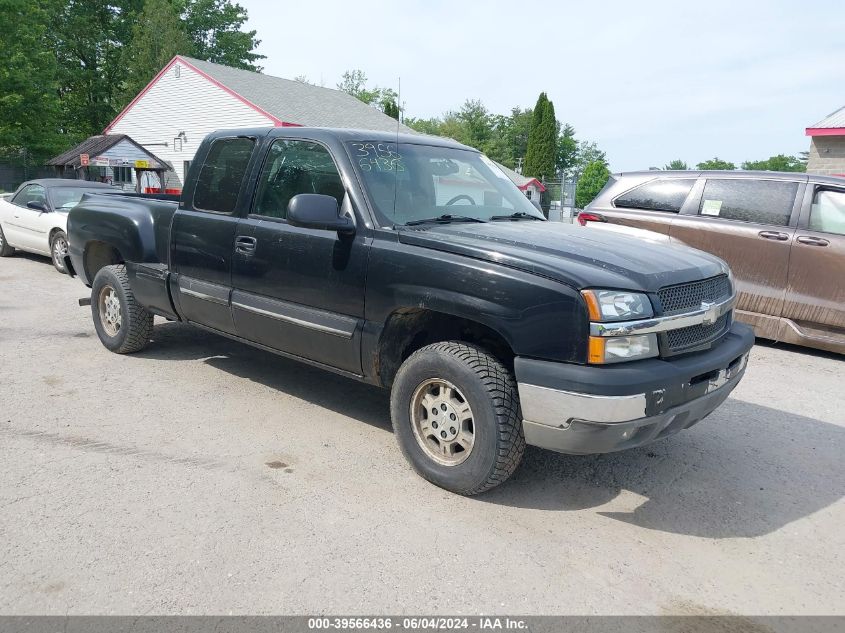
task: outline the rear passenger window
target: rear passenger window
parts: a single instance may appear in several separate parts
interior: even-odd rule
[[[845,235],[845,191],[818,190],[815,194],[810,214],[809,229],[816,231]]]
[[[701,216],[709,216],[760,224],[788,226],[798,186],[798,182],[790,182],[767,180],[732,179],[707,179],[699,211]]]
[[[614,202],[616,208],[629,208],[662,211],[678,213],[696,180],[692,179],[667,179],[649,182],[619,196]]]
[[[196,186],[192,205],[195,209],[229,214],[234,211],[238,196],[255,143],[254,138],[237,137],[235,138],[221,138],[213,141],[201,169]]]
[[[259,188],[253,213],[261,216],[285,219],[289,200],[298,194],[309,193],[328,195],[334,197],[341,206],[345,192],[340,175],[328,150],[318,143],[300,140],[276,140],[271,147],[259,180]]]

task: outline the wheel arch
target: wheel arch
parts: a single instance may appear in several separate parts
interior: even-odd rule
[[[107,242],[95,240],[86,243],[83,252],[83,265],[86,278],[92,283],[98,272],[105,266],[125,263],[125,259],[117,247]]]
[[[418,349],[434,343],[446,341],[459,341],[476,345],[485,349],[496,357],[508,368],[512,370],[515,354],[512,344],[503,333],[479,320],[460,315],[427,308],[411,307],[397,308],[388,315],[380,335],[374,364],[379,383],[387,388],[391,385],[401,364]]]

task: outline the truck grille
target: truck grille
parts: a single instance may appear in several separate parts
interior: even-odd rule
[[[704,280],[665,287],[658,291],[658,296],[662,305],[664,316],[699,309],[702,302],[716,302],[725,300],[730,296],[731,292],[730,284],[727,275],[721,275]]]
[[[726,301],[731,295],[732,289],[727,275],[720,275],[705,280],[665,287],[658,291],[658,296],[662,305],[664,315],[672,315],[700,309],[702,302],[712,303]],[[731,313],[726,313],[713,324],[689,326],[666,332],[663,347],[665,355],[673,355],[711,344],[725,334],[731,323]]]
[[[673,354],[679,353],[694,348],[711,343],[720,337],[726,331],[729,326],[729,320],[730,312],[719,318],[715,323],[708,325],[696,325],[669,331],[666,333],[667,337],[668,346]]]

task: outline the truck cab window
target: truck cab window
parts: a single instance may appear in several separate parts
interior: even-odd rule
[[[255,139],[244,137],[220,138],[213,141],[200,171],[193,198],[194,209],[221,213],[233,213],[239,193],[255,143]]]
[[[337,199],[338,205],[342,204],[345,192],[340,175],[330,154],[324,146],[310,141],[281,139],[274,142],[271,147],[260,178],[258,193],[253,213],[264,217],[285,218],[289,201],[298,194],[309,193],[328,195]]]

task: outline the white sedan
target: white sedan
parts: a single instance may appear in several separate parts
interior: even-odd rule
[[[67,218],[69,210],[77,204],[84,193],[112,188],[108,184],[70,179],[47,179],[26,181],[11,196],[0,199],[0,258],[12,255],[16,249],[42,255],[50,256],[56,269],[62,273],[66,272],[63,258],[67,251]]]

